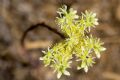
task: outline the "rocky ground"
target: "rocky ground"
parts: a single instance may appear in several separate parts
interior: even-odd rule
[[[60,36],[41,26],[33,28],[30,29],[30,27],[36,24],[43,22],[49,26],[50,26],[55,29],[56,29],[60,32],[59,28],[55,23],[55,17],[57,16],[56,12],[59,7],[63,4],[65,4],[70,7],[72,7],[77,10],[79,15],[82,11],[89,10],[97,13],[97,17],[99,18],[99,23],[101,24],[94,29],[93,28],[91,33],[95,36],[101,38],[101,39],[105,44],[104,46],[108,49],[102,54],[101,59],[97,60],[95,65],[90,69],[88,73],[85,73],[83,70],[77,71],[75,67],[76,63],[72,64],[73,68],[71,70],[70,68],[71,75],[70,77],[64,76],[59,80],[120,80],[120,0],[0,0],[0,80],[56,80],[56,74],[52,72],[53,71],[49,68],[44,67],[42,61],[39,61],[39,57],[44,55],[40,51],[45,49],[51,44],[53,44],[60,41],[61,37]]]

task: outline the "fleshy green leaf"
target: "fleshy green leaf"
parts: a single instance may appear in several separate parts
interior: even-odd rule
[[[65,70],[64,73],[65,75],[70,76],[70,73],[69,72]]]
[[[88,72],[88,66],[85,66],[84,69],[85,72]]]
[[[60,72],[58,72],[57,76],[58,80],[61,76],[63,74]]]

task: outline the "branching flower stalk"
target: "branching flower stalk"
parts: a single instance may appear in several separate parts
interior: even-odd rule
[[[92,66],[95,62],[94,61],[95,58],[100,58],[100,52],[105,50],[105,48],[101,46],[104,44],[104,43],[99,40],[101,39],[95,38],[91,35],[86,35],[86,33],[89,33],[91,27],[96,27],[94,26],[98,25],[98,19],[96,18],[96,14],[91,12],[85,11],[85,13],[82,13],[81,16],[79,16],[76,14],[77,12],[75,9],[74,11],[71,7],[67,12],[67,6],[62,6],[64,7],[60,8],[58,12],[57,12],[59,15],[56,20],[57,24],[58,24],[65,35],[67,35],[67,38],[63,41],[59,43],[55,44],[56,45],[51,48],[48,48],[48,50],[42,52],[46,55],[45,56],[40,58],[41,61],[42,59],[45,65],[45,66],[49,66],[53,68],[56,73],[57,71],[57,78],[60,78],[62,74],[66,75],[70,75],[70,73],[66,70],[71,67],[70,66],[70,65],[72,62],[73,55],[77,56],[76,57],[76,60],[79,64],[77,68],[78,70],[80,69],[84,69],[85,72],[88,72],[88,68]]]

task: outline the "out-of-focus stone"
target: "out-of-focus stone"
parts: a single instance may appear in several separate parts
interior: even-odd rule
[[[42,12],[42,14],[45,18],[50,19],[50,18],[54,18],[56,15],[57,8],[56,5],[51,4],[47,4],[43,6],[41,6],[40,10],[42,11],[38,11],[38,14]]]
[[[25,80],[27,75],[28,75],[29,70],[27,69],[29,68],[16,68],[13,73],[14,75],[14,79],[17,80]]]
[[[37,78],[37,80],[56,80],[55,77],[56,79],[55,74],[50,68],[48,70],[48,67],[41,66],[36,68],[32,70],[31,71],[31,75]]]
[[[110,2],[109,2],[105,0],[100,0],[102,1],[99,1],[92,5],[92,7],[90,7],[90,11],[92,11],[96,13],[98,18],[100,19],[98,20],[105,21],[110,21],[111,19],[111,11],[110,13],[111,9],[111,5]]]
[[[93,33],[93,34],[102,38],[105,37],[118,35],[118,31],[117,33],[116,29],[112,28],[114,27],[106,23],[102,24],[100,22],[100,26],[99,24],[95,29],[91,29],[91,33]]]
[[[119,4],[116,9],[116,18],[119,22],[120,20],[120,4]]]
[[[22,13],[27,13],[25,14],[31,13],[32,9],[33,9],[31,5],[32,4],[26,3],[20,3],[18,6],[18,11],[20,11]]]
[[[69,6],[77,1],[75,0],[58,0],[58,3],[64,5],[64,4]]]

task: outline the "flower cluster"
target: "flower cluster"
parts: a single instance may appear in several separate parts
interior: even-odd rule
[[[100,58],[100,52],[105,50],[105,48],[103,46],[102,48],[103,42],[99,41],[101,40],[97,38],[95,38],[91,35],[89,36],[85,34],[86,32],[89,33],[91,27],[96,27],[94,26],[98,25],[98,19],[96,18],[96,14],[91,12],[85,11],[85,13],[81,13],[83,14],[80,16],[76,15],[77,11],[76,11],[71,8],[67,11],[67,6],[62,6],[64,7],[60,8],[58,12],[59,16],[56,21],[58,25],[59,25],[61,29],[68,37],[63,41],[57,44],[56,44],[51,48],[46,51],[43,51],[43,52],[45,55],[39,59],[44,61],[45,66],[49,66],[48,65],[54,69],[54,71],[58,73],[57,76],[59,79],[63,73],[65,75],[70,75],[70,73],[66,70],[71,67],[70,66],[70,65],[72,62],[73,55],[77,56],[76,57],[76,60],[79,64],[77,68],[78,69],[84,69],[85,72],[87,72],[89,67],[93,65],[95,57],[96,58]]]

